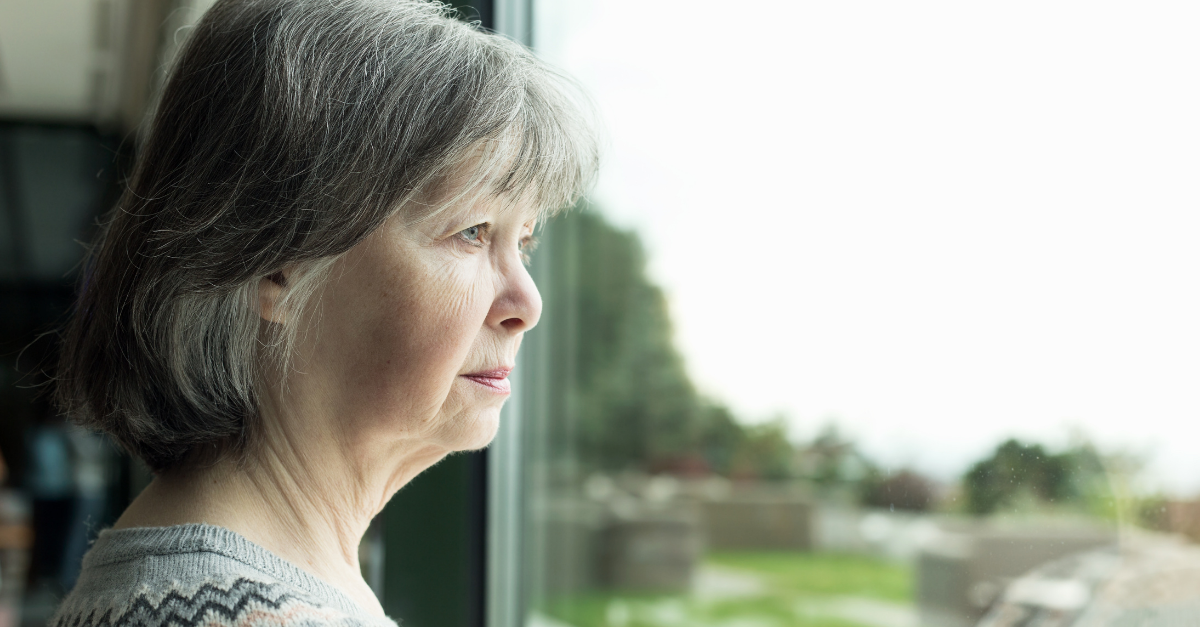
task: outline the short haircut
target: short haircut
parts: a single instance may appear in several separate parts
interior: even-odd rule
[[[57,403],[82,425],[106,432],[157,472],[175,469],[204,451],[244,451],[257,435],[263,363],[287,369],[294,337],[286,329],[264,342],[256,298],[260,281],[290,267],[284,309],[298,312],[328,275],[331,263],[398,212],[432,211],[418,201],[441,181],[472,165],[472,185],[504,197],[529,199],[546,214],[575,202],[596,172],[597,144],[589,111],[574,85],[518,44],[459,20],[444,4],[415,0],[219,0],[189,33],[170,72],[124,194],[104,221],[82,272],[77,303],[64,330],[56,386]]]

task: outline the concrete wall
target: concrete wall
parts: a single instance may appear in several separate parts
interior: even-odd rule
[[[702,552],[698,521],[686,512],[643,514],[635,517],[611,521],[602,536],[602,551],[603,581],[608,587],[621,590],[667,592],[684,592],[689,589]]]
[[[536,503],[530,529],[538,572],[533,574],[543,590],[552,595],[603,589],[657,592],[680,592],[688,590],[704,550],[810,550],[814,548],[815,508],[805,496],[774,489],[758,489],[741,493],[734,491],[691,490],[691,486],[677,486],[653,498],[655,490],[611,489],[584,499],[563,494]]]
[[[544,504],[539,509],[537,521],[531,531],[539,536],[538,562],[542,571],[536,575],[541,582],[541,589],[552,595],[576,593],[600,589],[613,589],[638,592],[682,592],[689,589],[703,549],[699,520],[694,509],[680,503],[670,508],[653,507],[642,504],[616,508],[585,500],[561,498]]]
[[[702,501],[701,509],[707,548],[718,550],[811,550],[814,545],[814,507],[808,500],[798,496],[759,494],[740,495],[734,494],[722,499]]]
[[[601,504],[580,499],[558,498],[540,503],[529,531],[534,536],[531,540],[535,554],[533,561],[537,570],[533,575],[538,582],[538,588],[551,595],[575,593],[603,588],[604,584],[600,559],[604,549],[601,544],[609,518],[606,508]]]
[[[1058,558],[1115,543],[1116,537],[1113,531],[1092,527],[1073,527],[996,529],[983,527],[949,532],[926,546],[919,554],[917,560],[917,598],[922,624],[928,627],[964,627],[975,624],[998,598],[1010,581],[1041,564]]]

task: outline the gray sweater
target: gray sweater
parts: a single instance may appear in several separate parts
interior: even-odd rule
[[[370,615],[344,593],[231,530],[210,525],[190,524],[161,528],[141,528],[103,531],[84,559],[81,575],[73,591],[66,597],[49,624],[53,627],[166,627],[296,626],[397,627],[395,622]]]

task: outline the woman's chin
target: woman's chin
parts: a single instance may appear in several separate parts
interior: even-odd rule
[[[463,424],[453,436],[455,441],[449,447],[460,451],[471,451],[486,448],[492,441],[498,431],[501,411],[501,406],[483,409]]]

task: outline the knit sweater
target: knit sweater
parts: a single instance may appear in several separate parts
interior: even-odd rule
[[[371,615],[342,592],[242,536],[224,528],[200,523],[160,528],[138,528],[103,531],[84,559],[80,579],[48,624],[52,627],[278,627],[282,625],[302,627],[398,627],[394,622]]]

